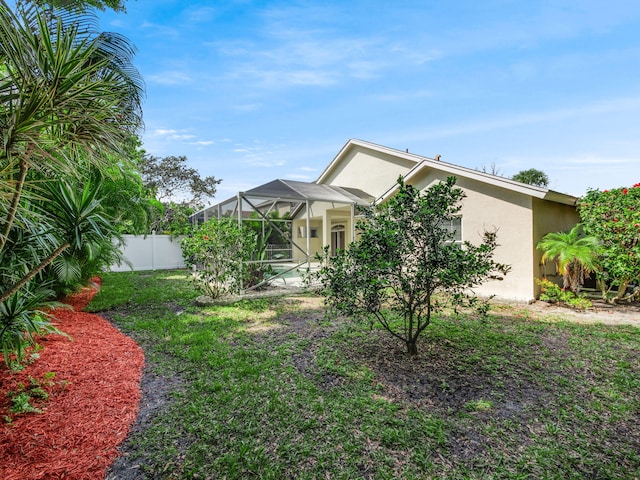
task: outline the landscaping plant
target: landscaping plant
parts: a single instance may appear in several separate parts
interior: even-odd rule
[[[85,2],[62,2],[72,10],[62,10],[39,2],[17,1],[15,13],[5,1],[0,1],[0,124],[2,128],[2,140],[0,144],[0,312],[0,342],[5,353],[10,349],[19,356],[22,347],[32,339],[32,334],[48,324],[37,308],[51,293],[49,280],[43,272],[57,261],[56,268],[60,269],[59,257],[73,249],[74,242],[60,236],[54,220],[43,213],[42,204],[47,192],[42,186],[78,182],[92,166],[99,171],[126,159],[128,141],[141,124],[142,81],[130,62],[135,49],[120,35],[94,31],[93,17],[84,9]],[[111,1],[106,5],[102,2],[92,2],[100,6],[120,7],[122,2]],[[81,221],[92,230],[91,219],[87,218]],[[82,243],[76,252],[89,248]]]
[[[640,291],[637,287],[640,280],[640,182],[629,188],[620,188],[602,191],[596,190],[589,190],[586,196],[580,199],[578,207],[585,233],[597,237],[601,242],[598,258],[601,268],[599,275],[599,284],[604,299],[614,303],[624,300],[638,299]],[[612,288],[616,288],[618,292],[613,295],[609,295]],[[635,289],[627,293],[629,286],[635,284]]]
[[[505,274],[509,268],[493,261],[492,256],[497,245],[495,232],[485,232],[482,242],[477,246],[465,241],[463,246],[454,243],[454,234],[446,227],[459,214],[464,194],[456,185],[456,177],[449,177],[446,182],[437,183],[421,193],[414,187],[398,180],[399,192],[386,203],[365,212],[365,220],[359,223],[360,237],[345,250],[340,250],[331,258],[329,248],[325,249],[319,276],[327,303],[336,310],[347,315],[379,323],[384,329],[404,343],[410,356],[418,353],[417,340],[431,322],[432,315],[450,301],[462,299],[462,295],[491,276]]]
[[[238,224],[237,219],[224,218],[211,220],[196,228],[191,234],[182,240],[182,248],[185,264],[194,270],[194,278],[198,287],[207,295],[213,298],[218,298],[228,293],[237,293],[245,286],[244,282],[252,267],[246,262],[250,260],[256,247],[256,237],[255,233]]]
[[[555,262],[558,273],[563,274],[563,288],[569,290],[577,295],[586,275],[598,269],[598,252],[600,248],[600,241],[594,236],[586,236],[581,232],[582,227],[579,223],[568,232],[553,232],[546,234],[536,247],[543,252],[542,259],[543,263],[551,259]]]

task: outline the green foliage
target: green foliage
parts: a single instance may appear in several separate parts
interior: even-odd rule
[[[252,257],[253,261],[267,260],[267,248],[269,244],[276,244],[281,245],[290,243],[290,222],[288,213],[281,217],[279,211],[273,211],[268,213],[267,218],[270,220],[264,219],[258,212],[252,212],[248,220],[243,220],[243,226],[254,233],[256,237],[256,248]]]
[[[640,458],[637,441],[640,379],[638,327],[569,322],[571,316],[550,318],[534,309],[500,303],[507,311],[491,315],[482,326],[473,315],[437,316],[424,334],[425,348],[408,363],[397,352],[396,344],[378,328],[368,333],[346,321],[323,322],[323,309],[307,310],[310,297],[264,298],[223,306],[195,307],[192,302],[194,292],[184,271],[108,273],[99,292],[113,322],[143,345],[149,373],[164,384],[153,421],[132,432],[125,449],[140,478],[218,478],[313,479],[317,478],[442,479],[621,479],[638,477]],[[120,294],[129,285],[129,297]]]
[[[101,205],[107,215],[113,219],[113,223],[117,226],[118,232],[124,234],[146,234],[150,232],[149,226],[155,210],[154,200],[148,196],[148,192],[144,187],[139,173],[132,167],[124,167],[119,165],[104,174],[96,171],[92,172],[91,178],[99,181],[102,185],[101,189],[102,193]]]
[[[30,1],[26,0],[18,0],[18,3],[35,4],[45,8],[52,6],[58,8],[75,11],[86,12],[88,8],[92,7],[103,11],[108,8],[118,12],[125,12],[125,0],[34,0]]]
[[[11,368],[23,361],[23,357],[26,347],[35,345],[35,334],[60,333],[56,328],[51,325],[48,314],[42,310],[46,306],[53,306],[57,305],[47,301],[51,296],[51,291],[41,287],[35,290],[27,286],[0,303],[0,347],[6,365]]]
[[[552,232],[545,235],[536,246],[543,252],[542,263],[551,260],[555,261],[558,273],[563,275],[564,283],[563,287],[577,294],[586,275],[598,269],[598,252],[600,248],[600,241],[594,236],[585,236],[582,232],[582,227],[579,223],[568,232]]]
[[[588,299],[586,295],[578,295],[571,291],[561,288],[556,284],[547,279],[540,280],[536,278],[536,282],[541,288],[539,298],[540,300],[552,303],[562,303],[577,309],[582,310],[592,307],[592,302]]]
[[[51,284],[46,271],[52,265],[59,277],[77,278],[89,263],[101,257],[97,244],[106,245],[107,236],[97,231],[106,223],[96,218],[98,201],[86,197],[82,187],[79,193],[72,191],[91,166],[101,173],[128,155],[129,141],[141,124],[142,81],[131,62],[134,49],[123,36],[95,31],[94,17],[78,10],[62,12],[56,9],[58,3],[39,8],[40,3],[20,2],[15,13],[3,2],[0,8],[0,123],[2,130],[0,149],[0,341],[6,362],[15,355],[20,358],[25,346],[33,342],[33,334],[51,329],[38,307],[51,295]],[[82,210],[70,211],[47,210],[53,198],[63,204],[80,198],[91,212],[84,218]],[[76,4],[117,5],[122,3],[95,1]],[[58,182],[70,191],[54,190]],[[60,257],[73,251],[67,263]]]
[[[581,219],[586,233],[600,239],[602,245],[598,259],[603,269],[600,277],[603,296],[607,297],[606,284],[618,287],[618,293],[611,301],[630,300],[638,297],[640,293],[638,289],[627,296],[627,287],[633,283],[637,284],[640,280],[640,182],[629,188],[619,188],[605,191],[591,190],[580,201],[578,206]]]
[[[149,228],[157,233],[176,235],[185,235],[189,233],[192,228],[188,218],[196,211],[193,207],[186,203],[166,202],[160,202],[155,199],[152,203],[153,208],[151,211],[150,226]]]
[[[31,405],[32,396],[28,393],[24,391],[11,396],[11,401],[12,405],[9,412],[16,413],[42,413],[42,410],[38,409]]]
[[[68,244],[69,248],[56,258],[47,270],[54,283],[54,287],[58,292],[67,293],[76,289],[110,265],[121,261],[117,222],[107,214],[102,204],[103,196],[102,188],[103,184],[100,180],[87,180],[83,185],[77,182],[72,183],[63,180],[58,182],[50,182],[45,186],[43,194],[45,198],[41,208],[60,243]]]
[[[139,166],[145,188],[150,192],[150,196],[160,202],[160,208],[155,209],[151,222],[150,229],[159,232],[177,234],[186,234],[189,228],[188,218],[195,210],[203,206],[205,199],[214,197],[219,181],[212,176],[202,178],[197,170],[187,166],[187,158],[183,156],[170,156],[162,158],[145,155],[141,160]]]
[[[22,383],[18,385],[18,390],[8,392],[12,405],[10,409],[11,413],[21,414],[28,413],[42,413],[42,410],[32,405],[32,401],[37,401],[42,402],[48,400],[50,396],[44,387],[50,387],[54,384],[53,379],[55,376],[55,372],[48,372],[44,374],[42,381],[29,376],[29,385],[25,386]]]
[[[458,301],[464,293],[493,275],[506,274],[508,267],[493,262],[492,258],[496,245],[496,232],[485,232],[483,241],[479,246],[466,242],[461,247],[453,242],[454,235],[446,226],[459,214],[464,192],[455,186],[455,177],[449,177],[446,182],[435,184],[423,193],[399,179],[399,192],[386,203],[366,212],[366,220],[359,224],[360,238],[331,259],[329,249],[325,249],[319,276],[327,302],[330,306],[347,315],[379,322],[390,334],[404,342],[410,355],[417,354],[417,341],[420,335],[431,322],[432,313],[447,304],[447,299]],[[449,294],[438,301],[434,295],[439,292]]]
[[[549,179],[546,173],[542,171],[533,168],[517,172],[512,178],[512,180],[540,187],[547,187],[549,183]]]
[[[245,262],[251,260],[256,244],[256,234],[239,225],[236,219],[223,218],[210,220],[193,231],[191,235],[182,240],[183,257],[187,266],[195,269],[194,276],[198,286],[206,295],[217,298],[227,293],[239,292],[250,268]]]

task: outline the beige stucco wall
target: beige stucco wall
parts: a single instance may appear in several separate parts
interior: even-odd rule
[[[530,195],[469,178],[460,177],[457,184],[467,194],[462,204],[462,239],[474,243],[480,243],[483,230],[497,229],[498,247],[493,258],[498,262],[510,265],[511,269],[502,281],[490,280],[473,290],[479,295],[519,301],[529,301],[537,298],[538,288],[534,280],[540,276],[540,253],[536,249],[536,245],[542,236],[550,231],[561,231],[570,229],[578,220],[574,207],[535,198]],[[343,155],[341,162],[332,168],[323,179],[323,183],[341,186],[358,188],[378,198],[394,186],[399,175],[406,175],[417,163],[360,146],[354,146]],[[343,212],[332,210],[332,206],[316,205],[311,213],[323,218],[323,244],[329,244],[331,223],[336,223]],[[427,188],[435,182],[444,181],[449,174],[439,171],[426,169],[413,176],[409,182],[421,190]],[[344,222],[347,227],[347,245],[350,241],[351,229],[347,218]],[[320,213],[323,208],[328,208],[324,213]]]
[[[482,240],[482,233],[486,230],[497,229],[498,246],[494,255],[495,261],[512,266],[510,272],[501,280],[489,280],[473,290],[479,295],[484,296],[494,295],[498,298],[522,301],[529,301],[535,297],[532,280],[534,273],[531,259],[533,228],[532,197],[471,179],[459,178],[457,184],[465,193],[461,211],[462,219],[462,239],[478,245]],[[410,182],[417,188],[424,189],[438,181],[445,181],[447,176],[444,172],[430,171]]]
[[[302,251],[294,247],[292,251],[292,256],[294,260],[306,260],[306,256],[305,254],[307,247],[307,237],[298,237],[298,230],[301,226],[306,232],[306,216],[293,221],[293,243],[299,247]],[[312,219],[310,222],[310,228],[317,228],[318,232],[318,238],[309,238],[309,243],[311,254],[311,261],[316,253],[321,251],[323,243],[322,230],[322,221],[318,219]]]
[[[567,231],[574,227],[579,221],[579,214],[574,206],[560,204],[553,202],[538,199],[534,199],[533,236],[534,255],[533,255],[535,278],[541,278],[545,276],[556,283],[561,284],[561,276],[557,275],[554,263],[549,261],[545,266],[541,266],[541,260],[542,252],[537,250],[536,246],[543,236],[550,232],[558,232]],[[539,288],[534,282],[535,296],[539,295]]]
[[[320,253],[324,245],[330,245],[331,239],[331,229],[333,225],[341,224],[345,226],[345,244],[347,245],[353,241],[352,235],[351,206],[327,202],[312,202],[310,206],[310,227],[314,227],[318,228],[318,238],[311,238],[309,243],[311,260],[314,260],[316,253]],[[304,260],[307,246],[307,238],[298,238],[297,234],[299,226],[306,229],[306,207],[303,207],[296,218],[293,223],[293,240],[294,244],[299,246],[302,251],[297,248],[293,249],[293,259],[298,260]]]
[[[346,152],[339,165],[334,166],[322,183],[331,185],[357,188],[377,198],[393,186],[400,175],[405,175],[417,163],[412,161],[375,151],[356,145]]]

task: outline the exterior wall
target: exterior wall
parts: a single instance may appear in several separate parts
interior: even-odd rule
[[[306,255],[302,252],[306,252],[307,244],[307,237],[298,237],[298,231],[301,227],[306,233],[306,212],[293,221],[293,243],[300,248],[293,247],[292,252],[292,259],[299,261],[306,260]],[[310,220],[310,228],[317,228],[318,238],[309,238],[311,260],[313,260],[315,254],[322,250],[323,242],[323,238],[322,223],[321,219],[314,218]]]
[[[541,263],[542,252],[537,250],[536,246],[541,239],[549,232],[558,232],[567,231],[574,227],[580,220],[578,212],[574,206],[560,204],[543,200],[534,199],[533,236],[533,257],[535,278],[539,278],[546,277],[560,285],[562,284],[562,276],[557,274],[555,266],[552,262],[548,262],[544,267]],[[539,286],[535,284],[535,279],[534,280],[535,298],[539,295]]]
[[[409,170],[415,166],[416,162],[395,157],[390,155],[356,146],[350,149],[342,160],[322,183],[330,185],[357,188],[377,198],[386,192],[395,182],[400,175],[406,175]]]
[[[494,296],[507,300],[530,301],[536,298],[539,290],[534,279],[540,277],[540,253],[536,249],[537,242],[548,232],[569,230],[578,220],[575,207],[537,198],[530,195],[470,178],[459,177],[457,185],[464,190],[466,197],[462,203],[462,239],[474,243],[480,243],[483,230],[497,229],[498,245],[494,257],[495,261],[509,265],[511,269],[502,281],[488,280],[473,291],[482,296]],[[340,160],[323,178],[322,183],[339,186],[357,188],[378,198],[393,188],[398,177],[407,175],[417,163],[409,159],[402,158],[359,145],[354,145],[343,154]],[[325,205],[314,205],[313,214],[323,219],[323,245],[330,244],[331,224],[338,221],[340,213]],[[423,172],[416,172],[409,182],[420,189],[425,189],[435,182],[444,181],[449,174],[438,170],[424,168]],[[348,219],[344,223],[346,228],[347,244],[351,241],[351,227]],[[547,267],[547,271],[552,271],[552,267]]]
[[[318,228],[318,238],[310,238],[310,250],[311,260],[313,261],[316,254],[321,252],[324,245],[331,245],[331,227],[337,224],[343,224],[345,227],[345,244],[347,245],[352,242],[351,206],[343,206],[338,204],[326,202],[312,202],[310,209],[310,227],[314,227]],[[299,238],[297,232],[300,227],[306,229],[306,208],[302,208],[293,223],[294,234],[293,241],[300,249],[293,247],[293,260],[304,260],[305,258],[303,251],[306,251],[306,238]]]
[[[532,200],[530,196],[493,186],[471,179],[459,178],[456,185],[464,190],[466,197],[462,202],[462,239],[478,245],[482,239],[482,233],[486,230],[497,229],[498,245],[494,255],[494,260],[511,266],[510,272],[501,280],[488,280],[473,291],[479,295],[484,296],[494,295],[498,298],[511,300],[526,301],[532,300],[535,296],[533,285],[534,270],[531,259],[533,231],[533,219]],[[445,181],[447,176],[444,172],[432,171],[411,182],[415,187],[423,190],[438,181]]]
[[[126,260],[131,263],[130,267],[126,262],[119,265],[112,265],[109,270],[114,272],[174,269],[185,268],[180,242],[180,238],[172,237],[168,235],[160,235],[152,234],[147,236],[125,235],[123,237],[125,244],[123,248],[123,255]]]

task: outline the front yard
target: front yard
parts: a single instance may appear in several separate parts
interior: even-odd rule
[[[104,274],[103,288],[89,307],[112,321],[144,347],[147,358],[139,420],[107,478],[120,479],[147,478],[543,478],[638,478],[640,474],[640,328],[631,325],[613,326],[558,321],[557,314],[547,320],[532,319],[526,308],[499,306],[484,323],[464,315],[440,317],[428,328],[415,358],[406,357],[403,346],[379,330],[325,317],[320,300],[310,295],[241,301],[233,305],[202,308],[193,305],[194,292],[184,272]]]

